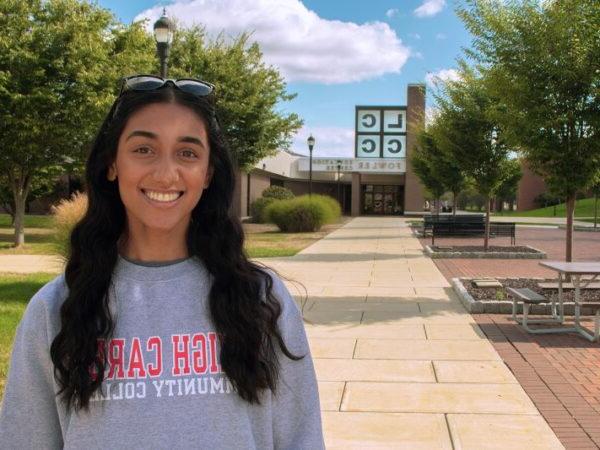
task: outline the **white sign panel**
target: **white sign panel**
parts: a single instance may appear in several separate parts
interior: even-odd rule
[[[383,158],[391,158],[406,157],[406,136],[404,135],[397,136],[391,135],[383,135]]]
[[[384,110],[384,120],[383,133],[397,133],[406,132],[406,110]]]
[[[405,159],[399,159],[393,160],[382,158],[358,158],[350,159],[328,158],[313,158],[312,163],[312,168],[313,172],[337,172],[337,165],[339,160],[342,172],[379,173],[393,173],[398,174],[406,172],[406,166]],[[309,158],[303,158],[298,160],[298,171],[309,172]]]
[[[380,135],[364,135],[358,134],[357,139],[357,157],[367,157],[380,158]]]
[[[380,114],[380,110],[357,110],[357,132],[369,132],[378,133],[381,131]]]

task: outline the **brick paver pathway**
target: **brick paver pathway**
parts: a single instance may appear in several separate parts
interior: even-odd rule
[[[525,332],[504,314],[473,314],[474,318],[557,435],[567,449],[600,449],[600,344],[590,342],[576,335],[564,334],[531,335]],[[535,260],[493,260],[441,259],[434,262],[448,280],[454,277],[492,276],[497,277],[555,277],[556,273],[543,268]],[[564,260],[564,230],[533,228],[518,228],[518,244],[527,244],[547,252],[549,259]],[[574,260],[600,261],[600,233],[575,232]],[[481,243],[481,239],[442,239],[443,244],[467,245]],[[509,245],[509,241],[502,239],[492,239],[492,244]],[[593,329],[592,321],[584,321],[585,325]],[[422,239],[421,244],[429,243]]]

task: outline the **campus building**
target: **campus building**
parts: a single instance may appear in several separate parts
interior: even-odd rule
[[[425,84],[409,84],[407,90],[407,105],[378,106],[360,105],[355,107],[355,145],[353,158],[318,157],[318,140],[312,158],[312,193],[331,195],[341,203],[344,214],[355,216],[366,215],[400,215],[423,214],[424,188],[410,166],[410,156],[416,144],[416,130],[425,123]],[[275,185],[286,187],[296,195],[308,194],[309,190],[309,157],[286,151],[280,151],[277,155],[261,160],[250,173],[239,172],[234,208],[241,217],[250,216],[250,204],[261,195],[265,188]]]

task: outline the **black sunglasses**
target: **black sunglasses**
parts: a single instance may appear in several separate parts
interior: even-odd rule
[[[161,88],[170,82],[179,89],[187,93],[202,97],[207,96],[214,92],[215,86],[205,81],[190,78],[176,79],[166,79],[152,75],[135,75],[123,78],[119,95],[120,96],[125,92],[130,90],[137,91],[149,91],[156,90]]]

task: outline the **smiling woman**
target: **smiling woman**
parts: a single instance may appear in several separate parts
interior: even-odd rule
[[[302,316],[297,304],[275,271],[248,260],[243,250],[244,234],[239,218],[231,210],[235,182],[234,164],[216,120],[214,99],[202,81],[176,81],[144,76],[136,87],[136,77],[129,78],[101,127],[86,163],[87,212],[70,234],[70,252],[65,271],[41,288],[30,300],[16,334],[0,419],[0,440],[3,448],[161,448],[262,449],[277,448],[324,449],[317,382]]]

